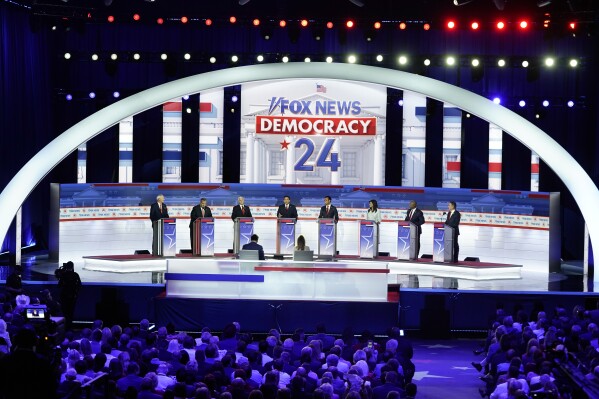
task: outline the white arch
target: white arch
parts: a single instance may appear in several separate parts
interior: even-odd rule
[[[421,76],[394,70],[362,65],[315,63],[282,63],[247,66],[205,73],[185,78],[154,87],[126,98],[99,111],[78,123],[60,135],[34,156],[14,177],[0,194],[0,203],[5,208],[0,214],[0,237],[4,237],[18,209],[36,186],[58,163],[79,146],[125,118],[187,94],[219,87],[264,80],[313,78],[358,81],[413,91],[441,101],[451,103],[464,110],[495,124],[537,153],[548,164],[567,186],[580,208],[587,225],[594,248],[599,248],[599,191],[590,177],[568,152],[549,136],[527,120],[481,96],[449,84]]]

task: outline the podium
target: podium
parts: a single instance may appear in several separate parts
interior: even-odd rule
[[[157,256],[176,256],[176,219],[172,218],[167,219],[161,219],[152,223],[153,232],[152,251],[152,255]]]
[[[238,254],[242,247],[247,243],[251,242],[251,237],[253,234],[254,222],[254,218],[250,217],[238,217],[234,222],[234,247],[233,249],[235,254]]]
[[[433,262],[453,262],[453,254],[454,228],[453,228],[443,223],[436,222],[438,223],[434,223]]]
[[[379,226],[375,221],[371,220],[359,220],[359,257],[361,258],[374,259],[378,254],[378,234]]]
[[[404,260],[415,260],[417,257],[417,252],[418,226],[410,221],[398,221],[397,251],[397,259]]]
[[[276,253],[282,255],[289,255],[294,253],[295,243],[295,236],[296,218],[278,218],[277,221],[276,249]]]
[[[336,254],[336,226],[335,219],[329,218],[323,218],[317,220],[318,224],[318,256],[327,256],[334,257]]]
[[[209,218],[199,218],[195,220],[193,228],[194,238],[192,244],[192,254],[195,256],[214,256],[214,218]]]

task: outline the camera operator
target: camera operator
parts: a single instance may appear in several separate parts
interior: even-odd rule
[[[10,297],[11,302],[14,304],[15,298],[19,295],[23,294],[24,291],[22,285],[22,279],[21,275],[23,270],[21,265],[15,265],[13,268],[13,272],[7,277],[5,290]]]
[[[55,274],[58,279],[58,287],[60,291],[60,301],[62,308],[63,315],[65,318],[65,325],[66,329],[71,329],[76,302],[80,288],[82,284],[79,275],[74,270],[74,263],[71,261],[65,263],[55,271]]]

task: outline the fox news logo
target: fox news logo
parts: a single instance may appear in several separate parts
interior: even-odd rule
[[[361,106],[360,101],[317,100],[319,101],[305,100],[290,100],[284,97],[271,97],[268,115],[272,114],[278,107],[282,116],[287,113],[297,115],[359,115],[361,112]]]

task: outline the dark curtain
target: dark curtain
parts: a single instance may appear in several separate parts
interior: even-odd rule
[[[239,86],[224,87],[224,114],[223,121],[224,125],[223,140],[223,158],[222,160],[223,182],[230,183],[239,183],[240,177],[240,141],[241,135],[240,131],[241,127],[241,87]],[[232,101],[233,96],[236,96],[238,100],[236,102]]]
[[[473,116],[467,117],[466,113],[462,111],[462,137],[461,160],[461,187],[467,188],[482,189],[488,188],[489,166],[489,123],[477,117]]]
[[[182,138],[181,171],[181,181],[184,183],[197,183],[199,180],[199,108],[200,95],[190,95],[188,99],[183,99],[182,104]],[[191,112],[187,112],[188,108]]]
[[[402,173],[403,167],[402,163],[403,127],[403,106],[399,106],[399,102],[403,97],[403,91],[395,89],[387,88],[387,95],[386,120],[386,138],[385,142],[386,146],[385,167],[385,185],[390,186],[402,186]]]
[[[425,160],[425,187],[442,187],[442,173],[443,151],[443,116],[444,108],[442,102],[427,97],[426,114],[426,137]]]
[[[118,182],[119,172],[119,126],[117,124],[94,138],[87,143],[87,175],[86,182],[93,183],[99,182],[103,183],[108,182]]]
[[[510,135],[503,132],[502,141],[502,190],[515,190],[530,191],[531,185],[531,151],[524,145]]]
[[[162,182],[163,122],[163,106],[157,106],[134,116],[133,121],[133,182]]]

